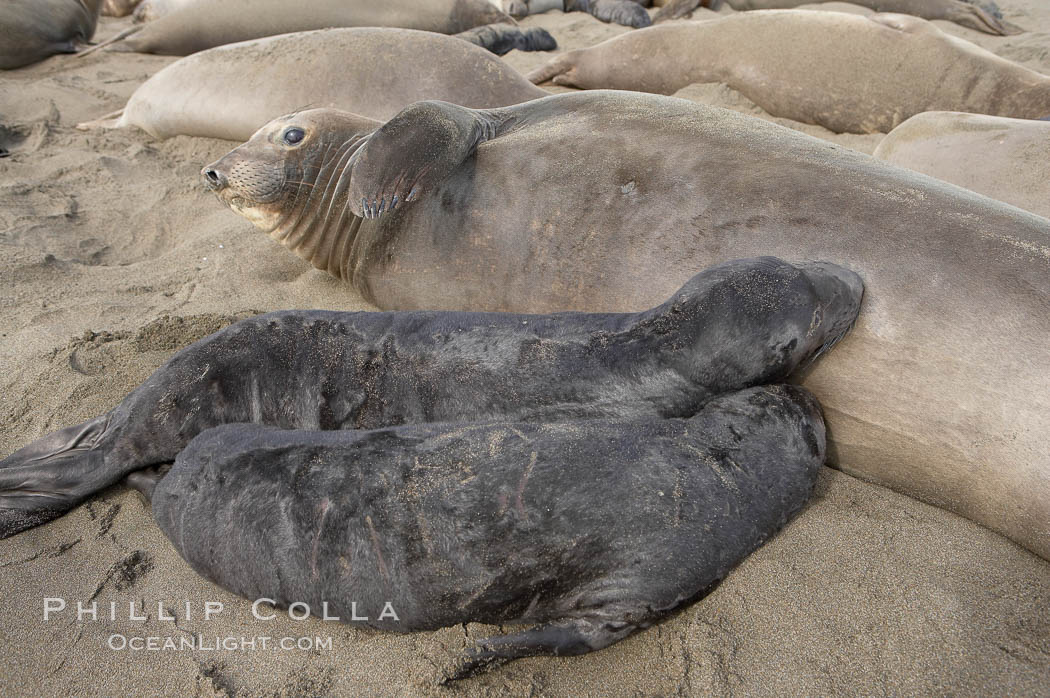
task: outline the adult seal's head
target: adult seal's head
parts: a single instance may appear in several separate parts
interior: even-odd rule
[[[341,258],[330,242],[353,236],[342,234],[355,218],[346,205],[353,158],[367,136],[379,126],[380,122],[345,112],[317,109],[294,114],[272,121],[257,132],[249,141],[201,170],[205,185],[235,211],[316,266],[336,276],[342,277]]]

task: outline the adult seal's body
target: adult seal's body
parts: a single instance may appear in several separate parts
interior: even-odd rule
[[[88,42],[94,34],[102,0],[2,0],[0,6],[0,69],[13,69],[37,62],[56,54],[77,52],[76,44]]]
[[[772,253],[785,258],[830,259],[860,271],[871,293],[854,337],[804,380],[825,406],[830,429],[830,459],[845,470],[953,510],[1005,534],[1047,558],[1050,552],[1050,221],[958,188],[752,117],[670,98],[634,93],[588,92],[554,96],[499,110],[475,111],[430,102],[411,106],[377,131],[375,122],[332,112],[305,112],[270,124],[248,142],[204,171],[222,199],[305,259],[351,283],[383,309],[430,307],[545,311],[565,309],[624,310],[644,307],[676,288],[693,269],[741,256]]]
[[[889,133],[875,150],[874,156],[887,162],[914,170],[1011,204],[1040,215],[1050,218],[1050,122],[1007,118],[956,112],[929,112],[912,117]]]
[[[373,627],[401,632],[434,629],[467,622],[543,624],[517,633],[485,639],[463,656],[446,678],[461,678],[491,664],[531,655],[575,655],[601,649],[657,622],[682,605],[702,598],[742,559],[780,529],[808,501],[825,454],[824,427],[816,401],[801,387],[757,387],[713,399],[690,419],[595,420],[545,424],[502,422],[484,425],[418,425],[368,431],[330,432],[288,431],[250,425],[229,425],[206,431],[191,442],[151,493],[154,518],[182,556],[204,577],[251,599],[268,598],[283,607],[298,602],[350,621],[353,608]]]
[[[79,127],[138,127],[158,138],[187,135],[243,141],[272,119],[310,104],[344,109],[371,118],[387,120],[409,104],[424,99],[435,99],[478,108],[514,104],[549,95],[488,52],[455,38],[431,32],[391,28],[350,28],[302,32],[221,46],[180,59],[155,74],[137,89],[121,112]]]
[[[909,14],[928,20],[947,20],[988,34],[1005,35],[1018,33],[1024,31],[1004,19],[998,6],[991,0],[848,0],[853,4],[869,8],[877,12]],[[652,18],[657,22],[681,17],[704,5],[712,9],[720,9],[723,0],[671,0]],[[725,0],[725,4],[738,11],[781,9],[790,9],[806,4],[812,4],[813,0]]]
[[[286,33],[336,27],[396,27],[455,34],[485,24],[514,23],[513,19],[485,0],[314,0],[306,4],[277,0],[221,0],[216,2],[196,3],[175,10],[149,23],[131,28],[95,48],[108,46],[137,52],[184,56],[216,46]]]
[[[865,17],[836,12],[773,10],[742,13],[706,22],[675,22],[628,33],[589,48],[567,52],[527,76],[535,83],[552,80],[567,87],[625,89],[669,95],[693,83],[725,83],[773,115],[820,125],[837,132],[887,132],[915,113],[933,110],[963,111],[1033,119],[1050,114],[1050,77],[1016,64],[964,40],[946,34],[927,21],[901,14],[878,14]]]
[[[0,536],[7,536],[58,516],[94,492],[143,467],[171,461],[197,433],[223,423],[251,422],[289,429],[365,429],[409,423],[503,419],[548,421],[590,417],[689,416],[718,394],[781,379],[834,344],[850,327],[859,309],[863,285],[855,274],[836,266],[814,263],[796,267],[771,257],[727,263],[697,275],[664,304],[643,313],[528,315],[432,312],[394,313],[279,312],[242,321],[181,351],[108,414],[46,436],[0,461]]]

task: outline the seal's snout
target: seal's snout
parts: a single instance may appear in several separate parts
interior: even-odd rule
[[[212,165],[204,167],[201,172],[204,179],[205,185],[209,189],[213,191],[219,191],[227,186],[228,180],[226,175]]]

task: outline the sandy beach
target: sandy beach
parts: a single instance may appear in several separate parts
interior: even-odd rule
[[[142,498],[121,486],[110,489],[58,520],[0,542],[0,687],[4,695],[602,695],[995,694],[1050,695],[1050,563],[968,520],[825,467],[814,501],[791,525],[742,564],[715,592],[673,618],[608,649],[579,658],[526,659],[446,689],[435,685],[441,669],[468,643],[500,629],[474,624],[409,635],[381,634],[317,618],[298,621],[279,610],[271,621],[253,618],[251,602],[217,588],[190,569],[156,527]],[[61,55],[23,69],[0,73],[0,144],[12,153],[0,161],[0,447],[2,456],[57,428],[85,420],[110,409],[178,349],[248,314],[288,308],[371,309],[349,287],[298,259],[221,204],[200,182],[199,169],[234,147],[232,142],[186,137],[157,141],[138,130],[78,131],[73,126],[120,108],[139,84],[176,58],[101,51],[82,59]],[[1042,0],[1001,0],[1005,16],[1028,32],[997,38],[942,21],[938,27],[1043,73],[1050,73],[1050,4]],[[883,135],[844,135],[770,116],[726,86],[695,84],[677,96],[737,109],[870,154]],[[629,30],[577,13],[550,12],[521,22],[549,29],[564,50],[588,46]],[[197,649],[132,649],[120,643],[147,637],[192,639]],[[551,54],[513,52],[504,58],[523,74],[547,61]],[[131,23],[103,17],[95,41],[105,40]],[[98,617],[77,619],[76,602],[98,605]],[[45,619],[45,599],[63,599],[67,607]],[[842,2],[810,7],[868,12]],[[223,611],[204,619],[207,602],[223,604]],[[237,649],[223,649],[224,638],[235,638]],[[279,647],[282,638],[292,638],[293,650]],[[255,649],[239,646],[255,637]]]

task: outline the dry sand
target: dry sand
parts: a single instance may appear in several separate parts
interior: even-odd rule
[[[403,636],[372,633],[328,621],[252,620],[249,603],[203,581],[174,553],[137,495],[116,487],[55,522],[0,542],[0,690],[5,695],[319,695],[464,694],[558,695],[777,694],[1050,693],[1050,564],[969,521],[827,469],[811,506],[779,536],[743,563],[716,592],[670,620],[602,652],[579,658],[525,660],[446,690],[432,685],[440,667],[470,640],[498,629],[474,625]],[[225,208],[198,185],[198,169],[232,147],[228,142],[181,137],[158,143],[139,131],[77,132],[72,125],[121,107],[136,86],[174,58],[100,52],[84,60],[61,56],[22,70],[0,73],[0,141],[13,155],[0,161],[0,454],[6,454],[48,431],[95,416],[113,406],[176,349],[248,313],[286,308],[367,309],[349,289],[291,255]],[[1008,18],[1031,31],[1016,37],[995,38],[939,21],[939,27],[1050,74],[1050,4],[1042,0],[1002,0]],[[106,645],[114,633],[177,639],[201,632],[210,647],[217,637],[331,637],[331,650],[116,651]],[[565,49],[593,44],[624,31],[584,15],[552,13],[524,21],[549,28]],[[755,113],[759,110],[726,87],[687,87],[682,96]],[[837,136],[818,128],[774,120],[870,153],[881,136]],[[100,620],[76,622],[73,605],[99,601]],[[71,607],[45,623],[42,610],[47,597],[64,598]],[[514,53],[507,60],[524,73],[549,56]],[[130,20],[102,20],[98,40],[127,27]],[[204,601],[222,601],[226,610],[208,622],[202,619]],[[146,610],[147,621],[128,620],[128,602]],[[158,619],[158,601],[178,620]],[[107,619],[111,600],[118,605],[117,621]]]

